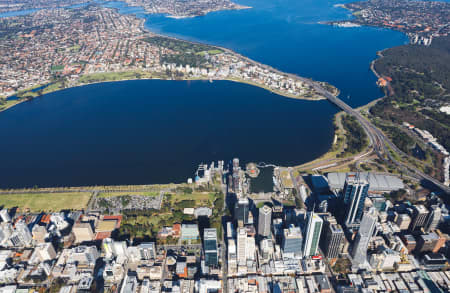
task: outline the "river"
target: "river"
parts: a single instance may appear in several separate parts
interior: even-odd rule
[[[338,110],[326,101],[313,102],[288,99],[248,85],[224,81],[207,82],[195,81],[125,81],[84,86],[52,93],[14,107],[0,114],[0,152],[3,160],[0,166],[0,187],[101,185],[182,182],[192,176],[198,163],[216,160],[229,160],[236,156],[243,162],[260,161],[283,165],[297,165],[316,158],[327,151],[333,139],[332,117]],[[146,27],[155,32],[226,47],[281,70],[329,82],[341,89],[341,97],[352,106],[360,106],[382,95],[368,66],[378,50],[408,42],[406,36],[398,32],[375,28],[339,28],[317,23],[326,20],[347,19],[351,17],[348,11],[334,6],[336,2],[323,0],[288,1],[284,0],[245,0],[238,3],[254,7],[248,10],[215,12],[201,17],[182,19],[167,18],[161,15],[144,15],[141,9],[127,6],[120,2],[110,2],[107,6],[119,8],[122,13],[133,13],[146,18]]]

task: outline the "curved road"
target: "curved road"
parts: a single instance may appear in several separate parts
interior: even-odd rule
[[[220,48],[223,50],[237,55],[248,62],[253,64],[289,77],[295,79],[302,81],[312,87],[315,91],[323,96],[342,110],[348,114],[354,116],[359,121],[369,138],[370,142],[370,146],[372,146],[378,157],[384,161],[388,161],[384,156],[385,153],[390,161],[398,167],[407,175],[421,181],[430,182],[446,193],[450,195],[450,187],[445,185],[438,180],[418,170],[410,168],[401,162],[397,161],[391,154],[387,148],[386,144],[395,152],[403,156],[407,156],[403,152],[396,147],[385,135],[385,134],[369,121],[362,116],[359,111],[355,110],[336,96],[327,90],[319,83],[310,79],[287,73],[280,71],[270,66],[257,62],[226,48]]]
[[[376,153],[380,159],[387,161],[383,154],[387,155],[390,161],[399,167],[405,174],[423,181],[427,181],[432,183],[448,194],[450,194],[450,188],[434,178],[415,169],[411,169],[401,162],[398,161],[392,156],[387,148],[386,144],[395,152],[403,156],[407,156],[399,149],[386,137],[384,133],[375,126],[369,121],[365,119],[362,115],[337,97],[333,95],[315,82],[309,80],[309,84],[318,92],[328,99],[331,102],[340,108],[348,114],[353,116],[358,120],[365,130]]]
[[[397,161],[391,154],[387,148],[386,144],[395,152],[402,156],[406,155],[400,150],[374,125],[363,117],[359,112],[355,110],[323,87],[322,85],[317,82],[310,79],[287,73],[278,70],[268,65],[262,64],[224,47],[211,45],[227,52],[233,54],[254,65],[259,66],[270,71],[304,82],[311,87],[317,92],[348,114],[354,116],[359,121],[369,138],[370,144],[379,158],[384,161],[390,161],[403,171],[404,174],[417,179],[421,181],[430,182],[448,194],[450,194],[450,187],[445,185],[438,180],[420,171],[410,168],[401,162]],[[187,42],[195,44],[201,44],[197,42],[187,41]],[[384,155],[387,155],[388,159],[386,159]],[[177,38],[169,37],[168,38],[176,39]]]

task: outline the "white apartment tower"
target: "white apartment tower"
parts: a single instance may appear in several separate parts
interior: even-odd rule
[[[304,257],[316,255],[319,243],[322,228],[323,224],[323,220],[316,214],[313,211],[308,214],[308,220],[306,230],[305,243],[303,249],[303,255]]]
[[[238,265],[244,265],[246,264],[247,252],[247,232],[246,228],[241,227],[243,228],[238,228],[237,237],[237,257]]]
[[[272,210],[269,206],[265,205],[259,209],[258,224],[258,234],[263,237],[269,237],[271,233],[271,218]]]

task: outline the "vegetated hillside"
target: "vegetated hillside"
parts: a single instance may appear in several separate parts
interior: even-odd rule
[[[392,121],[400,124],[404,121],[426,130],[433,134],[446,149],[450,150],[450,120],[448,115],[439,111],[439,107],[450,104],[450,37],[441,37],[433,40],[432,45],[428,47],[419,45],[407,45],[396,47],[383,51],[383,57],[376,61],[375,68],[378,73],[392,78],[391,86],[393,90],[392,94],[375,105],[371,110],[373,114],[383,119]]]
[[[363,151],[368,145],[368,139],[366,134],[364,130],[354,116],[344,115],[342,118],[342,124],[346,132],[346,145],[344,154],[356,154]]]

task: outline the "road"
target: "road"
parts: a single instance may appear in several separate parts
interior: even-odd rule
[[[359,121],[369,138],[370,147],[372,147],[379,158],[384,161],[390,161],[394,164],[406,174],[411,177],[417,178],[420,181],[427,181],[432,183],[446,193],[450,195],[450,188],[438,180],[418,170],[410,168],[401,162],[397,161],[390,153],[386,144],[395,152],[401,156],[408,156],[395,146],[385,135],[385,134],[369,121],[362,116],[360,112],[354,109],[323,87],[322,85],[315,81],[292,74],[284,73],[270,66],[262,64],[240,55],[244,59],[250,63],[260,66],[268,70],[302,81],[310,86],[319,94],[325,97],[332,103],[349,115],[354,116]],[[385,159],[384,153],[389,158]]]
[[[324,97],[339,108],[348,114],[353,116],[358,120],[369,137],[370,145],[372,147],[379,158],[384,161],[390,161],[398,167],[403,173],[420,181],[426,181],[430,182],[448,194],[450,194],[450,188],[438,180],[417,170],[413,169],[398,161],[391,155],[386,144],[395,152],[402,156],[406,155],[402,151],[397,148],[382,132],[369,121],[362,116],[359,112],[351,107],[341,100],[335,95],[327,90],[319,83],[310,79],[293,74],[283,72],[265,64],[260,63],[231,50],[220,46],[213,46],[239,57],[251,64],[302,82],[310,86],[320,95]],[[186,41],[193,44],[201,44],[197,42]],[[384,155],[388,156],[387,160]],[[176,39],[176,38],[169,37],[169,38]]]
[[[222,173],[221,175],[221,186],[223,197],[224,202],[222,212],[223,217],[222,218],[221,222],[222,226],[222,230],[220,242],[220,249],[218,250],[220,253],[221,262],[222,270],[222,276],[221,276],[223,292],[227,293],[228,291],[228,284],[227,279],[228,275],[227,258],[227,254],[226,250],[227,244],[225,241],[226,226],[224,221],[223,220],[226,213],[227,205],[227,191],[228,189],[226,184],[224,181],[224,177]]]
[[[309,80],[310,85],[319,93],[325,97],[331,102],[348,114],[354,116],[360,123],[369,137],[370,143],[378,157],[384,161],[387,161],[384,155],[387,155],[389,161],[390,161],[402,170],[406,174],[419,180],[431,182],[445,192],[445,193],[450,194],[450,188],[434,178],[415,169],[411,169],[403,163],[396,160],[391,154],[388,149],[388,147],[401,156],[407,156],[403,152],[394,145],[385,135],[385,134],[369,121],[363,117],[360,113],[326,90],[319,84]]]
[[[438,180],[415,169],[410,168],[401,162],[397,161],[390,153],[387,146],[401,156],[407,156],[403,152],[394,145],[385,135],[385,134],[369,121],[362,116],[359,111],[355,110],[332,93],[325,89],[322,85],[317,82],[307,78],[297,76],[297,75],[285,73],[273,68],[273,67],[256,62],[246,57],[233,52],[233,53],[238,55],[248,62],[253,64],[289,77],[295,79],[299,80],[309,85],[317,92],[346,113],[356,118],[360,123],[368,136],[370,145],[372,147],[379,158],[384,161],[390,161],[394,164],[406,174],[421,181],[427,181],[432,183],[446,193],[450,195],[450,188]],[[232,51],[225,49],[224,50],[232,52]],[[388,156],[387,160],[384,155]]]
[[[86,209],[86,213],[90,213],[94,206],[95,207],[97,204],[97,197],[99,193],[99,191],[98,190],[94,190],[92,195],[90,199]]]

